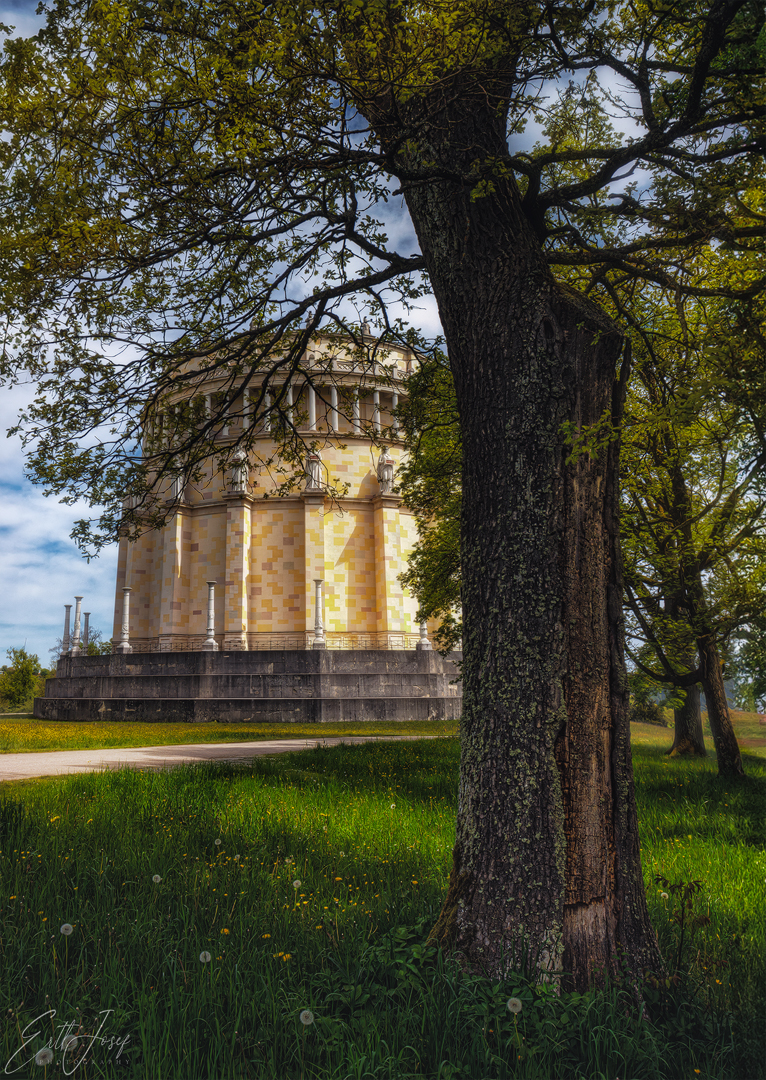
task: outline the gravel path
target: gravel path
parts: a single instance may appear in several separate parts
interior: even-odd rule
[[[0,754],[0,782],[45,776],[64,775],[124,767],[143,768],[165,768],[202,761],[237,762],[250,760],[256,757],[312,748],[319,744],[326,746],[354,743],[407,740],[433,736],[350,736],[342,737],[280,740],[218,744],[214,743],[128,748]]]

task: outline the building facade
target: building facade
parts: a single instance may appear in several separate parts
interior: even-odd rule
[[[251,433],[251,448],[218,472],[212,465],[200,481],[170,484],[165,496],[171,513],[164,528],[146,532],[135,541],[121,540],[116,588],[113,643],[118,650],[122,638],[125,589],[129,589],[128,630],[131,652],[187,652],[210,648],[208,629],[209,582],[213,584],[213,637],[219,651],[309,649],[323,640],[328,649],[413,649],[419,639],[416,602],[398,582],[417,537],[414,517],[394,491],[396,471],[405,452],[394,413],[415,358],[406,348],[389,347],[371,359],[360,359],[343,341],[324,335],[316,339],[302,360],[301,370],[287,386],[278,374],[266,400],[286,401],[305,446],[314,446],[295,492],[275,497],[275,488],[283,477],[268,421]],[[224,449],[251,423],[250,404],[262,393],[257,378],[234,399],[216,439]],[[225,372],[201,387],[211,401],[227,380]],[[333,487],[345,493],[330,497]]]

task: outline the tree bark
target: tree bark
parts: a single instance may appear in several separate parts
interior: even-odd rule
[[[632,976],[663,969],[657,942],[648,918],[640,858],[628,724],[628,690],[623,655],[622,585],[616,510],[618,443],[611,436],[611,421],[621,406],[614,370],[623,342],[599,307],[552,279],[512,178],[498,176],[478,199],[464,179],[476,158],[501,160],[505,153],[504,110],[487,96],[468,102],[453,94],[441,115],[420,126],[403,151],[409,168],[436,164],[446,179],[404,187],[444,327],[460,413],[463,448],[462,585],[464,665],[459,800],[453,864],[446,902],[432,936],[460,954],[469,967],[495,977],[524,963],[581,989],[628,969]],[[565,425],[580,430],[603,423],[591,453],[572,454]],[[384,122],[371,110],[385,147],[401,137],[400,117]]]
[[[722,673],[722,666],[717,646],[711,633],[698,638],[698,649],[709,722],[716,752],[719,777],[728,779],[743,776],[744,772],[740,751],[732,723],[725,692]]]
[[[668,752],[669,756],[706,756],[701,716],[699,684],[694,684],[686,688],[684,704],[674,710],[674,740],[672,746]]]

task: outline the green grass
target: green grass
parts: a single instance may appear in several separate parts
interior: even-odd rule
[[[309,739],[355,735],[387,736],[396,735],[457,735],[457,721],[435,722],[340,724],[211,724],[107,722],[54,722],[34,719],[30,716],[0,717],[0,753],[174,745],[189,743],[218,743],[292,738]],[[736,734],[742,741],[742,748],[753,754],[766,757],[766,727],[759,724],[758,713],[732,713]],[[632,728],[634,742],[671,746],[673,737],[672,727],[665,729],[650,725],[634,724]],[[703,726],[708,754],[715,754],[706,714],[703,713]],[[672,720],[672,713],[667,709],[667,716]]]
[[[3,1066],[20,1047],[25,1029],[32,1053],[69,1030],[55,1025],[81,1021],[81,1033],[96,1034],[102,1013],[100,1037],[75,1075],[148,1078],[380,1078],[592,1080],[764,1079],[764,1010],[766,999],[766,762],[749,756],[747,780],[730,787],[716,780],[714,759],[690,762],[663,757],[667,731],[637,729],[635,754],[644,866],[652,916],[671,969],[675,966],[678,928],[653,876],[676,880],[703,879],[697,910],[712,920],[683,946],[683,982],[668,1005],[648,991],[649,1015],[640,1018],[619,991],[558,998],[517,976],[502,985],[469,978],[422,946],[444,896],[454,834],[458,748],[456,739],[315,749],[238,766],[199,766],[158,773],[124,771],[4,784],[0,815],[0,996]],[[27,1064],[15,1076],[60,1076],[75,1063],[58,1049],[48,1071]],[[516,1024],[504,1005],[511,995],[523,1001]],[[315,1015],[309,1027],[298,1020],[305,1008]],[[123,1055],[116,1062],[117,1042],[128,1036]],[[57,1016],[36,1020],[51,1007]]]
[[[210,723],[198,724],[184,723],[58,722],[30,719],[9,720],[0,718],[0,753],[113,748],[254,741],[293,738],[301,740],[352,736],[453,735],[457,733],[457,721],[421,721],[398,723],[373,722],[356,724],[292,724]]]

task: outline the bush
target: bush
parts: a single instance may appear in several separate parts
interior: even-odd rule
[[[668,727],[668,722],[665,715],[664,707],[653,701],[639,701],[631,700],[629,719],[632,722],[638,722],[652,724],[664,727]]]
[[[0,705],[9,710],[19,710],[29,703],[34,696],[37,687],[40,668],[40,662],[37,654],[28,654],[24,647],[17,649],[12,647],[7,650],[8,657],[11,661],[11,666],[4,668],[0,674]]]

